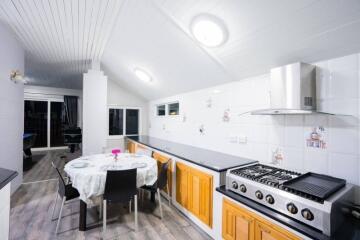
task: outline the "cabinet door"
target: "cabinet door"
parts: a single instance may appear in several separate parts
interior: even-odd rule
[[[190,211],[201,220],[206,224],[211,227],[212,225],[212,175],[207,174],[192,168],[189,175],[189,193],[188,191],[189,197],[189,201],[188,206]]]
[[[226,240],[254,240],[254,218],[250,215],[243,211],[233,203],[227,200],[224,200],[223,203],[222,229],[222,237]]]
[[[283,229],[269,225],[259,221],[255,221],[255,239],[258,240],[298,240],[299,238]]]
[[[176,163],[176,201],[181,205],[187,209],[188,209],[188,184],[189,172],[189,168],[185,165],[180,163]]]
[[[136,144],[134,142],[130,141],[128,141],[127,148],[130,153],[135,153],[136,151]]]
[[[153,154],[153,158],[157,160],[158,164],[158,170],[160,171],[162,164],[169,162],[169,165],[167,175],[168,185],[170,193],[170,197],[172,194],[172,163],[171,158],[160,154],[158,152],[154,152]],[[167,190],[166,186],[163,190],[167,193]]]

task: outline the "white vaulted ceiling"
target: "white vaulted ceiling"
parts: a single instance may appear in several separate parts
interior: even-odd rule
[[[196,0],[17,0],[1,0],[0,5],[0,17],[12,27],[28,51],[26,65],[27,74],[34,77],[38,84],[64,86],[72,88],[81,86],[81,81],[75,81],[85,71],[91,59],[100,60],[106,75],[126,88],[149,100],[224,83],[267,72],[273,67],[297,61],[312,62],[345,55],[360,51],[360,0],[295,0],[291,1],[287,0]],[[223,21],[229,33],[228,39],[223,45],[213,48],[204,47],[193,38],[190,30],[191,20],[202,12],[214,15]],[[139,80],[132,71],[136,68],[145,69],[151,76],[153,81],[149,83]]]
[[[26,74],[31,84],[47,85],[58,87],[81,88],[82,78],[81,74],[87,70],[92,60],[100,60],[121,8],[123,1],[119,0],[1,0],[0,5],[0,18],[12,28],[26,49],[26,59],[25,64]]]

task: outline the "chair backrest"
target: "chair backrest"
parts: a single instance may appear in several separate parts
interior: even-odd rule
[[[110,171],[107,171],[106,181],[105,184],[104,199],[111,202],[127,202],[133,198],[133,196],[137,194],[137,168],[134,169]]]
[[[166,186],[168,178],[168,176],[167,178],[168,170],[170,163],[170,159],[168,162],[161,164],[161,169],[159,174],[158,175],[158,179],[156,183],[158,188],[162,189]]]
[[[59,170],[56,165],[55,165],[53,161],[51,163],[53,168],[55,169],[59,177],[58,192],[61,197],[64,197],[65,195],[65,187],[66,185],[64,180]]]

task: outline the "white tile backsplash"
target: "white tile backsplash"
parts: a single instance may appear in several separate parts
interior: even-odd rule
[[[258,160],[264,163],[270,163],[273,151],[278,148],[283,152],[284,158],[280,166],[300,172],[307,171],[328,174],[346,179],[350,182],[360,185],[360,165],[359,161],[360,135],[359,126],[360,104],[360,68],[359,53],[347,56],[315,63],[317,67],[317,96],[318,110],[325,112],[344,114],[335,116],[322,114],[289,116],[256,116],[242,113],[269,107],[269,74],[245,79],[235,82],[187,93],[150,102],[150,109],[154,109],[155,104],[175,101],[179,101],[181,113],[186,113],[187,121],[166,117],[160,119],[154,114],[150,114],[151,127],[149,131],[149,135],[200,147],[228,153]],[[306,141],[313,129],[319,127],[325,127],[324,138],[327,144],[327,149],[310,148],[306,146]],[[222,120],[223,113],[226,108],[230,109],[230,121],[225,123]],[[246,143],[231,142],[230,139],[242,136],[247,138]],[[201,135],[198,130],[201,124],[205,124],[205,134]],[[208,98],[212,98],[212,108],[206,108],[206,102]],[[166,131],[162,130],[163,123],[167,126]],[[214,88],[220,91],[217,94],[213,93]]]

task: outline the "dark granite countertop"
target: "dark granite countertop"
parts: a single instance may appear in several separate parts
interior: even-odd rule
[[[176,157],[190,162],[206,168],[210,169],[214,171],[221,172],[234,167],[242,166],[248,164],[257,162],[257,161],[240,157],[222,153],[210,150],[199,148],[188,145],[172,142],[160,139],[147,136],[128,136],[127,138],[134,141],[152,148],[163,152]]]
[[[18,175],[18,173],[14,171],[2,168],[0,168],[0,189],[1,189],[11,181]]]
[[[334,235],[330,237],[323,234],[319,231],[311,227],[290,218],[267,207],[247,198],[232,192],[225,189],[225,186],[222,186],[215,189],[219,192],[253,209],[258,212],[279,222],[310,238],[318,240],[360,240],[360,221],[348,216],[347,215],[346,220],[343,224]]]

